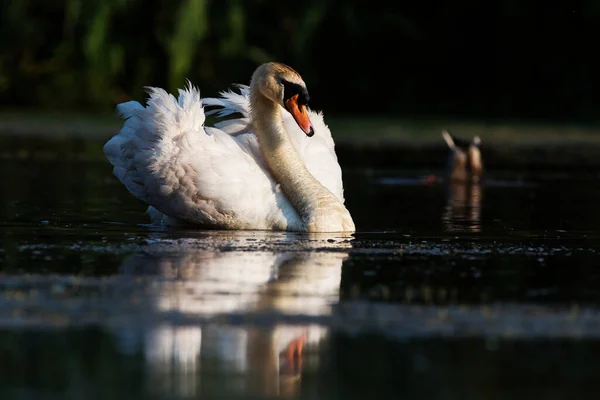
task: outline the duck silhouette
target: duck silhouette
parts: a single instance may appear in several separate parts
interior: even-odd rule
[[[474,136],[472,140],[468,140],[451,135],[447,130],[443,130],[442,135],[449,148],[446,170],[446,178],[450,181],[460,181],[464,182],[468,181],[479,182],[483,174],[483,166],[480,148],[481,140],[479,136]]]

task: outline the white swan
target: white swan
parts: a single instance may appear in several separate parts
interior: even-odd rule
[[[279,63],[266,63],[257,68],[252,77],[250,87],[240,85],[240,94],[232,92],[221,93],[221,98],[201,98],[198,90],[192,86],[180,91],[178,100],[160,88],[149,88],[150,97],[145,107],[134,101],[119,104],[117,110],[126,120],[122,129],[105,144],[104,151],[117,177],[134,196],[150,205],[148,209],[152,222],[175,226],[185,224],[220,229],[280,230],[314,232],[353,232],[356,226],[344,204],[342,178],[330,130],[325,124],[321,113],[316,113],[307,108],[308,92],[300,75],[290,67]],[[204,125],[206,115],[212,112],[222,118],[238,112],[242,117],[220,121],[210,128]],[[203,106],[218,106],[216,110],[205,113]]]

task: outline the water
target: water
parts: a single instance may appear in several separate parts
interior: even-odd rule
[[[10,138],[0,156],[0,399],[111,398],[270,398],[277,397],[332,398],[398,397],[409,398],[544,398],[597,393],[600,327],[599,212],[600,185],[594,171],[491,170],[483,184],[447,186],[438,180],[440,162],[429,169],[369,169],[350,164],[344,171],[347,202],[360,232],[353,235],[312,235],[260,232],[210,232],[156,229],[146,225],[145,206],[126,192],[99,153],[100,142],[78,140],[54,141]]]

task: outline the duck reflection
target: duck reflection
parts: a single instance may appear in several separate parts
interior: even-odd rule
[[[480,182],[448,181],[446,184],[446,203],[442,215],[442,221],[446,230],[452,232],[481,232],[481,226],[482,190]]]
[[[477,135],[470,141],[455,136],[444,130],[442,135],[449,149],[445,176],[446,196],[446,203],[442,216],[442,221],[446,230],[452,232],[481,232],[481,211],[482,189],[480,184],[483,173],[483,164],[480,149],[481,140]]]
[[[349,256],[343,252],[323,252],[194,251],[169,255],[142,253],[132,255],[122,264],[122,273],[150,280],[147,299],[148,307],[163,313],[173,312],[217,318],[232,313],[243,319],[243,313],[276,311],[284,314],[325,315],[331,313],[331,305],[339,300],[342,262]],[[297,391],[306,352],[314,352],[327,334],[327,329],[317,325],[294,326],[283,324],[247,327],[239,323],[235,326],[213,323],[200,326],[182,326],[164,325],[139,333],[149,369],[151,390],[170,394],[179,397],[187,397],[202,393],[232,394],[243,392],[267,397]]]

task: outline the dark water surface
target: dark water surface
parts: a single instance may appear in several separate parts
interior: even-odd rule
[[[439,159],[431,169],[385,169],[347,168],[344,172],[347,202],[360,232],[350,236],[249,232],[174,231],[149,227],[142,205],[113,177],[109,164],[98,155],[99,142],[65,142],[67,148],[43,147],[39,142],[14,138],[0,154],[0,399],[189,398],[203,397],[258,398],[288,397],[317,398],[513,399],[583,397],[600,391],[600,228],[600,181],[595,171],[490,170],[483,184],[446,186],[440,179]]]

